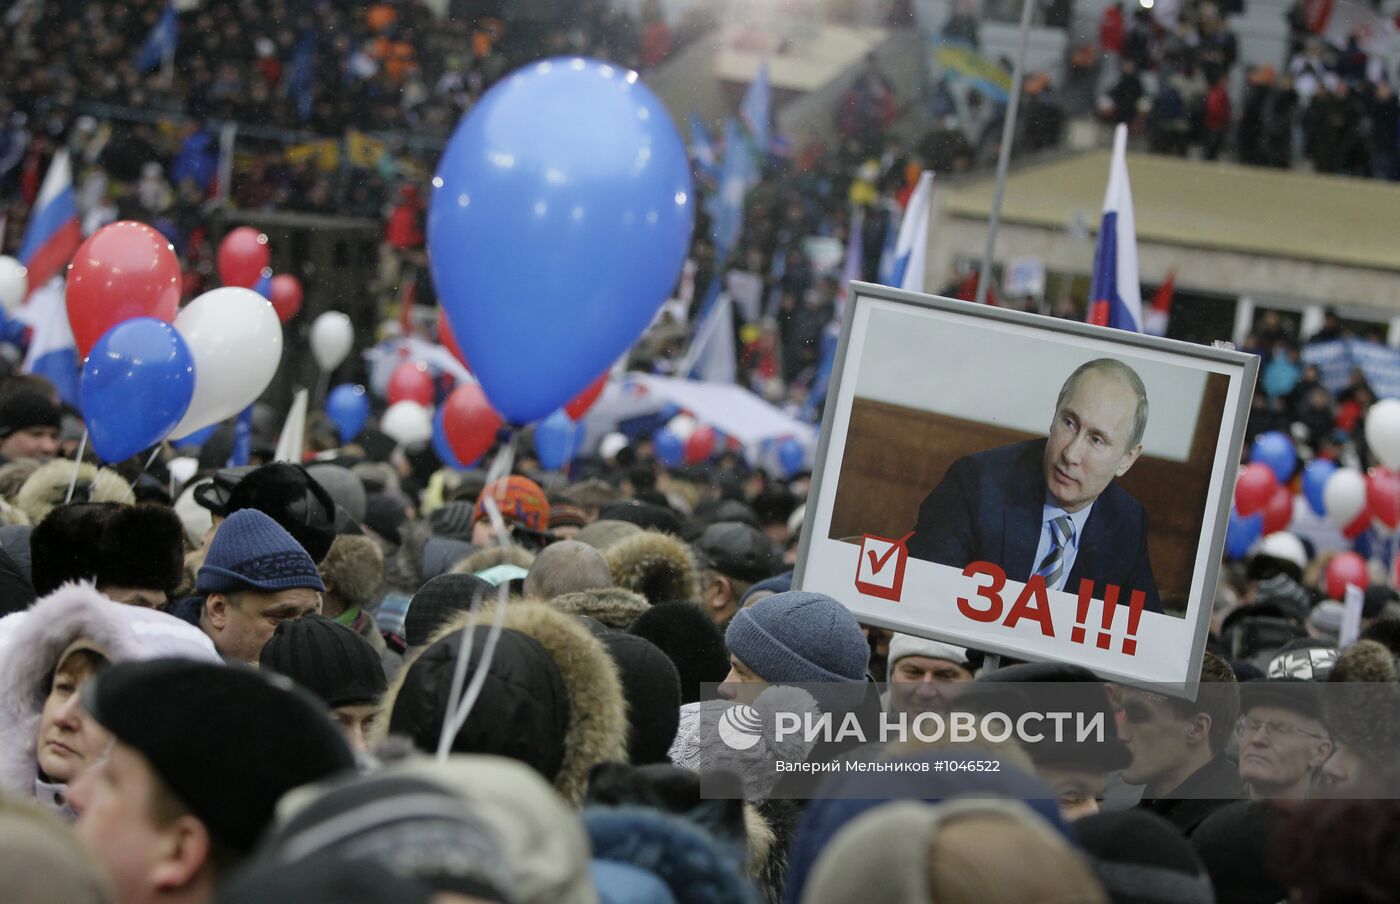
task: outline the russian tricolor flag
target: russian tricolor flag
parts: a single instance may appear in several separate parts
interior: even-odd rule
[[[60,149],[54,156],[34,205],[19,256],[27,269],[31,292],[44,285],[53,277],[61,274],[82,241],[68,152]]]
[[[29,302],[15,316],[32,329],[32,335],[22,367],[22,372],[43,376],[53,384],[64,401],[75,408],[79,408],[79,358],[67,313],[64,280],[54,277],[32,293]]]
[[[1098,235],[1092,275],[1088,322],[1098,325],[1142,333],[1144,324],[1138,270],[1134,215],[1126,158],[1127,127],[1120,123],[1116,131],[1101,225]]]

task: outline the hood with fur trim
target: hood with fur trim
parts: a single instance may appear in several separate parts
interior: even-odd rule
[[[457,739],[470,735],[493,749],[457,752],[503,753],[520,744],[552,744],[550,737],[518,737],[524,724],[499,724],[502,715],[514,714],[520,719],[562,725],[561,749],[516,757],[532,763],[558,763],[551,780],[558,791],[576,806],[583,798],[589,771],[596,763],[627,760],[626,742],[628,727],[625,702],[619,672],[605,648],[578,620],[542,603],[512,602],[506,608],[501,641],[492,660],[482,694]],[[443,626],[417,656],[405,664],[381,700],[376,735],[410,733],[416,747],[431,754],[446,711],[456,656],[472,614],[467,610]],[[471,673],[476,671],[484,638],[494,620],[494,607],[483,608],[473,634]],[[561,686],[563,698],[556,703],[540,697]]]
[[[3,654],[0,658],[0,788],[26,796],[32,795],[37,772],[34,747],[51,676],[63,651],[77,639],[90,640],[103,650],[109,662],[177,657],[217,663],[221,661],[211,641],[202,631],[172,616],[151,609],[115,603],[98,593],[91,584],[67,584],[37,602],[29,609],[0,620],[0,635],[4,636]]]
[[[652,605],[678,600],[699,601],[701,592],[699,565],[690,547],[681,540],[658,531],[648,530],[622,539],[605,551],[605,557],[618,587],[640,594]]]
[[[651,606],[642,595],[618,587],[593,589],[560,595],[549,600],[549,605],[570,615],[589,617],[611,628],[625,630],[643,613]]]
[[[24,483],[15,500],[18,507],[28,517],[31,524],[39,524],[54,507],[64,503],[74,467],[71,461],[56,459],[42,465],[34,471]],[[78,502],[115,502],[129,504],[136,502],[132,487],[115,472],[105,468],[99,469],[89,463],[82,463],[78,468],[78,476],[72,500]]]

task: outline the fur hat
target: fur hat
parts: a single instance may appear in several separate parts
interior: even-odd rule
[[[1395,771],[1396,751],[1400,751],[1400,688],[1395,660],[1384,646],[1372,640],[1360,640],[1347,649],[1335,663],[1328,681],[1340,686],[1329,687],[1325,703],[1325,721],[1334,739],[1354,752],[1372,768],[1388,774]]]
[[[331,495],[301,466],[278,462],[262,466],[245,475],[229,494],[226,511],[230,516],[244,509],[255,509],[269,516],[297,541],[317,564],[326,556],[335,537],[335,502]]]
[[[586,616],[614,629],[625,630],[641,615],[650,608],[646,599],[638,594],[618,587],[587,590],[559,595],[548,601],[550,605],[559,610],[577,616]]]
[[[183,524],[169,507],[153,503],[141,503],[136,505],[119,507],[106,522],[101,538],[97,579],[98,585],[162,590],[167,593],[173,592],[182,582],[185,546]]]
[[[56,506],[31,532],[30,539],[32,583],[38,595],[46,595],[69,581],[96,581],[100,566],[100,548],[107,523],[121,506],[116,503],[93,503],[82,502]]]
[[[671,535],[657,531],[648,530],[619,540],[604,552],[616,585],[640,594],[654,605],[679,600],[698,600],[701,594],[699,569],[696,558],[688,545]]]
[[[619,807],[615,808],[590,808],[584,812],[583,820],[591,841],[595,861],[635,867],[662,880],[670,890],[672,900],[680,904],[757,904],[758,894],[732,856],[705,831],[687,820],[649,808]]]
[[[384,556],[379,544],[364,535],[338,535],[319,567],[324,583],[332,589],[348,609],[365,606],[372,602],[384,580]]]
[[[723,682],[730,668],[724,636],[709,616],[699,605],[689,602],[669,602],[652,606],[640,615],[629,628],[629,632],[652,642],[668,656],[676,667],[681,680],[682,704],[700,701],[702,684]]]
[[[627,716],[621,681],[616,667],[603,645],[576,619],[538,602],[508,604],[498,647],[488,667],[490,676],[472,714],[454,740],[460,752],[502,753],[536,766],[566,798],[576,804],[583,799],[589,770],[598,762],[626,759]],[[454,670],[471,613],[463,612],[444,625],[422,653],[400,671],[382,700],[377,733],[408,734],[420,750],[434,751],[446,714]],[[472,638],[472,662],[480,665],[485,640],[495,616],[494,607],[484,608]],[[527,719],[539,729],[526,730],[523,724]]]
[[[42,465],[33,472],[20,489],[16,503],[34,525],[40,523],[53,508],[64,503],[74,471],[74,462],[56,459]],[[130,485],[115,472],[105,468],[100,469],[87,463],[77,465],[78,473],[71,502],[113,502],[131,504],[136,501]]]

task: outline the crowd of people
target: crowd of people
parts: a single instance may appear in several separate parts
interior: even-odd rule
[[[647,437],[614,436],[565,474],[541,471],[526,441],[505,476],[443,468],[429,446],[401,448],[374,428],[301,464],[265,463],[271,436],[258,430],[250,466],[227,468],[228,431],[207,439],[194,477],[175,480],[165,455],[102,467],[65,459],[64,413],[41,379],[12,376],[0,389],[0,650],[0,869],[17,901],[202,901],[783,902],[926,901],[1386,901],[1393,897],[1400,740],[1400,598],[1380,580],[1367,592],[1361,642],[1339,651],[1340,604],[1325,600],[1300,540],[1275,534],[1223,582],[1195,701],[1101,683],[1079,666],[994,662],[979,651],[862,625],[834,598],[791,588],[810,475],[776,478],[731,454],[708,466],[662,467]],[[959,744],[902,737],[886,745],[817,738],[736,748],[719,723],[731,706],[892,717],[1009,705],[1011,695],[1070,687],[1074,712],[1102,716],[1107,733],[1069,743],[973,735]],[[775,759],[846,767],[812,785],[795,785],[771,768]],[[996,761],[995,773],[946,766]]]
[[[1145,136],[1147,148],[1156,153],[1185,156],[1194,150],[1210,160],[1231,158],[1245,164],[1287,169],[1307,165],[1315,172],[1396,180],[1396,155],[1400,140],[1400,109],[1385,58],[1368,54],[1357,31],[1340,47],[1308,28],[1308,5],[1300,1],[1288,9],[1289,40],[1281,63],[1250,65],[1243,73],[1243,90],[1234,90],[1231,78],[1239,73],[1239,43],[1218,6],[1209,2],[1185,3],[1175,24],[1168,26],[1148,7],[1115,3],[1105,11],[1099,25],[1098,46],[1103,67],[1097,113],[1108,121],[1128,123]],[[1091,53],[1075,62],[1083,73],[1100,64]]]

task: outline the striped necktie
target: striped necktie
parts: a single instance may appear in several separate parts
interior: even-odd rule
[[[1057,589],[1065,570],[1065,548],[1074,538],[1074,525],[1069,515],[1055,517],[1050,523],[1051,546],[1034,574],[1045,578],[1046,586],[1052,589]]]

